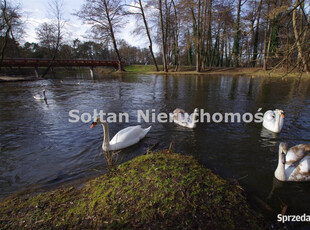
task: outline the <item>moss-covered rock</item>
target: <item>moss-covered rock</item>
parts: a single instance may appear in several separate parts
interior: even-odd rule
[[[205,229],[258,229],[262,227],[262,217],[250,209],[240,187],[232,184],[217,176],[197,162],[193,157],[174,154],[155,153],[141,156],[119,166],[114,170],[88,182],[81,188],[64,188],[34,196],[29,195],[11,197],[0,203],[0,229],[29,228],[51,229],[76,228],[80,229],[93,228],[131,228],[156,229],[160,228]]]

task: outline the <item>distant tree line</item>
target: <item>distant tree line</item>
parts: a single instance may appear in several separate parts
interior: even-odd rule
[[[300,0],[178,0],[135,0],[131,1],[111,0],[86,0],[80,11],[73,13],[78,17],[91,26],[92,41],[83,42],[76,40],[70,43],[65,42],[64,33],[60,32],[62,19],[58,16],[58,23],[50,24],[44,23],[37,28],[38,44],[26,43],[22,46],[18,44],[13,27],[18,28],[20,15],[18,7],[9,6],[5,0],[1,0],[1,36],[0,40],[1,58],[7,56],[38,57],[42,58],[49,57],[56,53],[56,57],[66,58],[113,59],[130,63],[152,63],[159,70],[158,65],[162,65],[164,71],[168,71],[168,65],[174,65],[177,71],[182,65],[191,65],[196,66],[196,71],[203,71],[210,67],[261,67],[265,69],[280,67],[285,68],[289,71],[298,70],[309,73],[310,47],[310,1]],[[136,34],[145,38],[150,45],[147,49],[132,47],[116,36],[119,31],[126,29],[126,17],[136,16]],[[161,49],[159,53],[154,53],[154,44]],[[55,5],[59,0],[53,0]],[[9,52],[4,51],[11,47]],[[57,39],[59,43],[56,50]],[[122,66],[118,66],[121,71]]]
[[[83,42],[78,39],[74,39],[72,43],[67,43],[61,44],[56,56],[59,59],[78,59],[117,60],[117,58],[114,51],[105,44],[92,41],[85,41]],[[146,64],[150,59],[148,50],[144,48],[138,48],[130,45],[123,40],[118,41],[119,47],[119,51],[124,61],[129,64]],[[19,51],[20,57],[29,58],[51,58],[51,50],[49,45],[45,45],[41,43],[32,43],[26,42],[23,46],[19,46],[18,43],[15,43],[15,49]],[[17,52],[12,53],[10,52],[6,57],[17,57]]]

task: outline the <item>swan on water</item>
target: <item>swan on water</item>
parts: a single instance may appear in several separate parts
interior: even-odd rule
[[[187,113],[182,109],[176,108],[171,115],[173,116],[173,121],[177,124],[181,126],[183,126],[189,128],[195,128],[197,123],[196,119],[198,115],[198,108],[195,108],[194,112],[190,115]]]
[[[275,133],[279,133],[281,130],[283,126],[284,122],[284,112],[281,110],[275,109],[277,110],[270,110],[266,111],[263,117],[263,127]]]
[[[104,136],[102,145],[102,149],[105,151],[113,151],[122,149],[133,145],[137,143],[146,136],[146,134],[150,131],[151,127],[151,126],[145,129],[141,128],[141,126],[140,125],[127,127],[121,130],[110,140],[108,124],[105,120],[101,121],[98,117],[96,121],[92,123],[91,128],[95,127],[97,124],[101,124],[103,128]]]
[[[281,181],[310,181],[310,144],[301,144],[294,146],[289,149],[287,143],[280,143],[279,147],[278,160],[278,165],[276,169],[274,174],[277,179]]]
[[[42,93],[38,92],[37,94],[33,96],[35,98],[33,99],[40,100],[47,100],[45,93],[45,89],[43,89]]]

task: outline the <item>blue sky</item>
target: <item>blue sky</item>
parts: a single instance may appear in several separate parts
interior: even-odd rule
[[[48,12],[48,0],[12,0],[14,1],[18,1],[23,15],[23,20],[25,23],[25,34],[22,42],[37,42],[35,30],[40,24],[40,23],[47,22],[51,19]],[[67,20],[66,25],[66,33],[67,41],[69,42],[78,37],[81,40],[88,40],[91,36],[87,33],[87,29],[89,29],[89,25],[83,25],[83,22],[76,17],[71,14],[79,10],[84,2],[84,0],[62,0],[63,4],[64,18]],[[132,36],[131,33],[132,29],[134,29],[136,22],[133,18],[128,18],[128,23],[123,31],[119,34],[117,34],[118,38],[122,38],[126,40],[130,45],[142,47],[147,47],[148,45],[146,40],[141,38],[137,36]]]

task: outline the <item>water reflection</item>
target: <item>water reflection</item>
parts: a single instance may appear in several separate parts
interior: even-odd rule
[[[261,134],[260,132],[261,139],[261,143],[262,147],[275,146],[277,142],[276,139],[276,138],[278,134],[270,131],[263,127],[262,126]]]
[[[262,128],[262,124],[250,123],[199,123],[196,129],[191,130],[177,126],[172,123],[152,123],[152,129],[142,142],[120,152],[118,157],[121,163],[146,152],[148,148],[158,143],[158,148],[167,148],[173,140],[175,151],[196,156],[207,166],[226,178],[244,178],[240,181],[248,193],[268,203],[276,210],[281,210],[283,199],[288,206],[288,212],[295,214],[306,212],[310,213],[309,183],[296,184],[288,183],[273,189],[274,179],[273,174],[277,164],[278,144],[283,141],[293,145],[310,142],[309,130],[310,126],[310,80],[264,78],[219,76],[147,76],[127,75],[96,77],[92,80],[88,73],[74,76],[56,76],[50,79],[36,82],[0,83],[0,196],[3,197],[20,189],[38,184],[55,185],[96,174],[105,170],[106,164],[101,150],[102,136],[102,129],[90,130],[89,124],[68,122],[68,112],[73,109],[78,109],[80,113],[91,112],[95,109],[116,113],[128,112],[130,122],[109,125],[111,135],[128,126],[137,124],[137,110],[155,109],[157,113],[161,112],[170,113],[177,107],[192,112],[196,107],[211,113],[238,112],[242,114],[246,112],[256,113],[259,108],[264,112],[269,109],[281,109],[285,111],[285,124],[280,134],[274,134]],[[45,87],[48,104],[32,100],[33,94]],[[144,122],[140,125],[144,127],[151,125]]]

